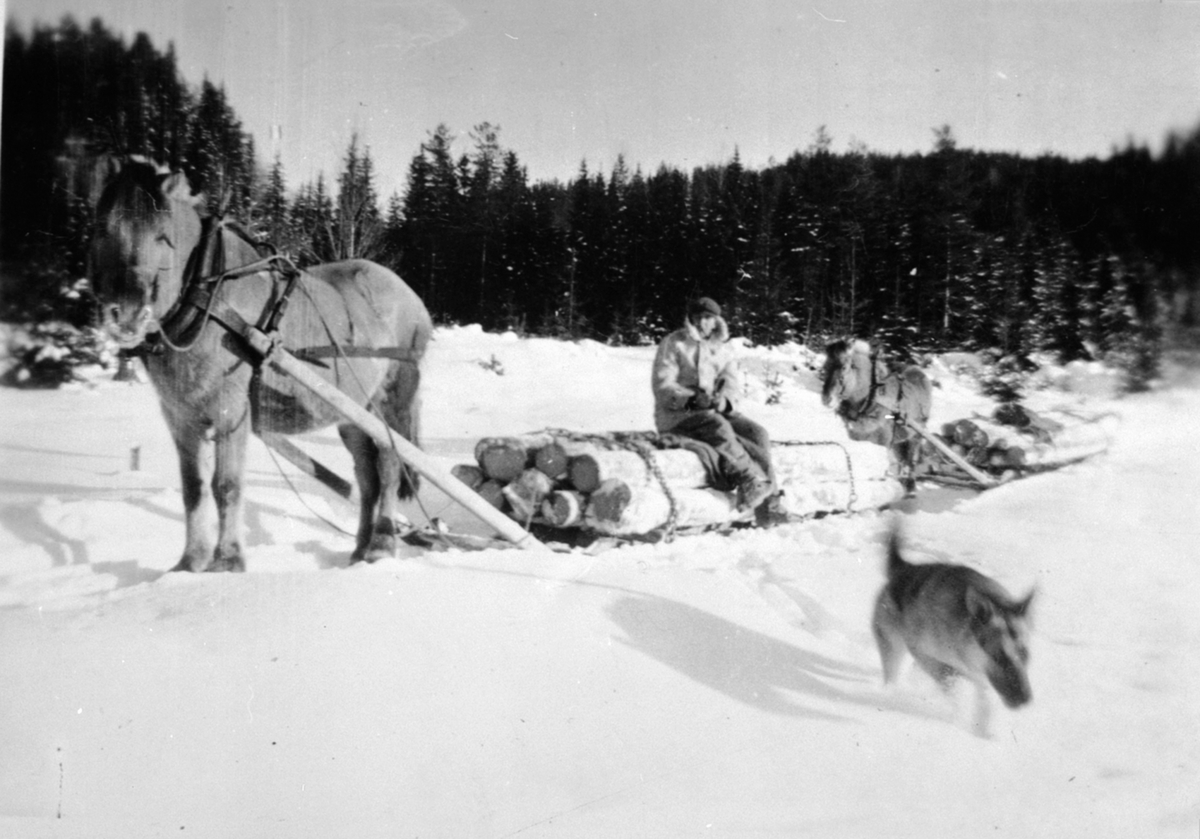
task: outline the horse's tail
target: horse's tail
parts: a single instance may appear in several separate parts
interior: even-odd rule
[[[420,398],[418,394],[413,396],[409,406],[407,417],[407,429],[400,429],[404,437],[415,446],[420,447]],[[420,475],[415,469],[406,464],[402,470],[400,482],[398,488],[398,495],[401,500],[408,500],[416,497],[420,484]]]
[[[394,398],[397,404],[392,419],[394,429],[413,445],[420,448],[420,422],[421,402],[419,390],[420,378],[420,370],[417,363],[401,362],[398,366],[393,385]],[[407,500],[416,496],[420,483],[420,477],[416,470],[406,464],[402,470],[398,493],[401,500]]]
[[[410,296],[400,325],[401,331],[396,340],[398,346],[407,346],[407,357],[399,361],[391,375],[392,380],[387,387],[393,407],[392,413],[393,427],[414,446],[420,447],[421,427],[421,404],[420,391],[422,362],[433,332],[432,320],[423,304],[408,287],[404,286]],[[421,478],[412,466],[404,465],[397,494],[402,501],[416,497]]]

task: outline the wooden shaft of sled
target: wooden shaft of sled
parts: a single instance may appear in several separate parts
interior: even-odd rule
[[[930,432],[914,424],[907,424],[909,429],[914,431],[936,448],[975,481],[985,487],[995,486],[997,481],[971,464]]]
[[[248,329],[245,337],[252,347],[278,369],[292,377],[369,435],[378,446],[394,448],[398,455],[419,473],[510,542],[523,549],[540,549],[544,545],[510,518],[491,505],[407,440],[394,432],[382,421],[318,375],[283,348],[274,346],[269,338],[258,329]]]
[[[260,437],[266,445],[304,472],[322,483],[344,498],[350,499],[354,489],[350,483],[310,456],[281,434],[265,433]]]

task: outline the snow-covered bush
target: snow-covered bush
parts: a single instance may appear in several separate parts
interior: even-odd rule
[[[1110,348],[1104,355],[1105,362],[1121,370],[1125,377],[1124,388],[1131,393],[1142,392],[1148,390],[1152,381],[1158,377],[1162,351],[1159,330],[1144,328],[1123,334],[1110,342]]]
[[[67,382],[85,379],[86,368],[109,368],[115,363],[115,354],[111,345],[98,329],[80,328],[62,321],[51,321],[17,329],[10,338],[7,352],[11,365],[2,378],[5,384],[22,387],[56,387]]]

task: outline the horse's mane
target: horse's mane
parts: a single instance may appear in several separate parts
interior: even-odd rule
[[[114,214],[124,217],[142,218],[167,208],[167,199],[162,190],[163,177],[169,173],[166,169],[144,158],[133,156],[125,161],[118,172],[105,187],[97,204],[97,218],[107,218]]]
[[[844,338],[829,342],[826,346],[826,354],[828,358],[839,357],[849,354],[861,354],[869,357],[871,353],[870,345],[865,341],[861,339],[852,339]]]

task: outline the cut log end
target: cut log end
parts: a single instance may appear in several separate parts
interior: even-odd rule
[[[543,501],[541,508],[542,515],[546,522],[554,527],[563,528],[576,526],[582,523],[587,499],[582,493],[568,490],[559,490],[551,492]]]
[[[552,479],[558,479],[563,477],[568,473],[569,457],[563,446],[553,442],[536,450],[534,458],[534,467]]]
[[[601,486],[601,468],[594,456],[584,454],[571,459],[568,472],[570,482],[578,491],[586,493],[594,492]]]
[[[480,468],[489,479],[505,482],[515,479],[525,470],[528,460],[528,451],[519,441],[500,438],[495,438],[477,447],[476,455]]]
[[[457,464],[451,468],[451,474],[458,480],[473,490],[477,490],[487,479],[480,467],[472,464]]]
[[[517,479],[505,486],[502,491],[511,509],[511,516],[520,521],[528,521],[538,512],[543,500],[552,490],[554,484],[548,476],[536,469],[527,469],[520,474]]]
[[[476,492],[486,501],[492,506],[501,511],[506,511],[508,507],[508,503],[503,492],[504,486],[501,482],[493,480],[486,480],[476,488]]]
[[[632,500],[632,493],[629,486],[623,481],[611,479],[602,483],[591,495],[589,501],[589,512],[596,520],[610,522],[619,522],[624,512]]]

